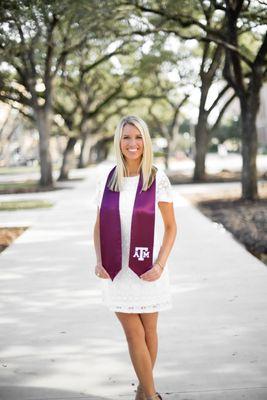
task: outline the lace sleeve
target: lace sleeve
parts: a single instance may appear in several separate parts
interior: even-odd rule
[[[173,192],[171,184],[168,177],[167,176],[164,171],[160,171],[156,174],[158,174],[157,181],[157,202],[161,202],[159,201],[166,202],[173,202]]]

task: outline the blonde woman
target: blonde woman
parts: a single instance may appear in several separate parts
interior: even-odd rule
[[[115,313],[122,326],[127,340],[130,357],[139,382],[135,400],[162,400],[161,395],[156,391],[153,376],[153,368],[156,360],[158,347],[157,328],[158,312],[172,308],[167,261],[175,240],[177,230],[173,206],[172,189],[169,180],[164,172],[157,169],[153,164],[153,155],[151,139],[147,125],[141,118],[134,116],[126,116],[120,120],[115,132],[114,143],[117,164],[109,171],[99,184],[96,193],[97,215],[94,231],[94,241],[97,263],[95,270],[96,275],[102,279],[103,301],[109,309]],[[158,232],[160,214],[163,220],[164,234],[160,241]]]

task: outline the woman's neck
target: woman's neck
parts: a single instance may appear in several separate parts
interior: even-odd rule
[[[126,166],[127,172],[127,176],[134,176],[139,174],[139,170],[138,169],[140,165],[140,160],[133,160],[129,161],[131,162],[127,161]]]

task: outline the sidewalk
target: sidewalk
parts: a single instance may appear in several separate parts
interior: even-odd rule
[[[65,189],[58,192],[54,207],[41,212],[31,220],[32,226],[0,255],[0,292],[1,296],[0,321],[0,400],[84,399],[89,400],[134,400],[135,375],[130,363],[127,346],[121,326],[115,316],[100,303],[99,279],[94,275],[93,229],[95,220],[95,207],[91,201],[95,179],[103,167],[99,166],[85,171],[86,180],[71,183],[72,189]],[[175,209],[179,231],[169,263],[171,276],[174,308],[159,315],[159,353],[154,373],[158,392],[162,393],[165,400],[265,400],[267,396],[267,312],[267,268],[233,239],[231,235],[211,222],[188,203],[179,193],[178,185],[175,189]]]

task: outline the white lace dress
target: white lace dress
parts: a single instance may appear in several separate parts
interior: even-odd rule
[[[120,193],[119,204],[121,224],[122,244],[122,268],[113,281],[110,279],[97,278],[99,282],[102,294],[102,303],[106,305],[111,311],[130,313],[146,313],[166,310],[172,308],[172,302],[169,277],[168,262],[165,266],[164,270],[159,278],[154,281],[145,281],[139,278],[128,266],[130,243],[131,220],[139,176],[124,177],[123,189]],[[158,169],[156,179],[156,199],[155,222],[154,239],[153,262],[156,261],[162,242],[163,234],[163,226],[162,217],[158,206],[158,202],[173,202],[172,188],[169,179],[163,171]],[[106,173],[98,182],[95,196],[94,203],[100,208],[105,185],[107,177]]]

